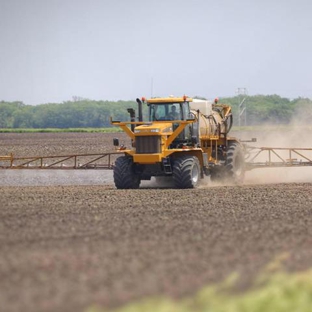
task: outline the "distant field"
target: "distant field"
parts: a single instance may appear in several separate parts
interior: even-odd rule
[[[64,132],[91,133],[95,133],[99,132],[102,133],[106,133],[123,132],[119,127],[108,127],[106,128],[40,128],[36,129],[30,128],[0,128],[0,133],[55,133]],[[312,126],[306,125],[301,126],[295,125],[262,125],[258,126],[245,126],[241,127],[235,126],[231,129],[234,131],[276,131],[284,131],[282,130],[288,131],[292,130],[299,131],[303,131],[312,130]]]

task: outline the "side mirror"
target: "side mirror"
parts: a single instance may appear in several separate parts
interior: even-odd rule
[[[113,145],[117,147],[118,145],[119,147],[119,139],[117,138],[113,138]]]
[[[195,121],[196,119],[195,114],[191,112],[188,114],[188,116],[186,120],[189,121]]]

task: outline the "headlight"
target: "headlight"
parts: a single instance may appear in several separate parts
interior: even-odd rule
[[[156,132],[156,133],[160,131],[160,129],[151,129],[150,132]]]
[[[163,132],[164,133],[172,132],[172,127],[168,127],[164,129]]]

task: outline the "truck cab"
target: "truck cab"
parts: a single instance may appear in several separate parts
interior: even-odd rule
[[[186,97],[179,98],[170,97],[166,98],[155,98],[147,100],[148,109],[149,113],[149,122],[170,122],[172,126],[173,131],[179,127],[180,121],[193,120],[196,118],[192,112],[191,113],[189,99]],[[187,144],[192,142],[192,137],[194,130],[193,124],[190,124],[184,128],[174,140],[170,146],[172,148],[178,147],[182,144]]]

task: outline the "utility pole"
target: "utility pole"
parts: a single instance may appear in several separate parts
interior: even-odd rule
[[[247,89],[245,88],[237,88],[236,92],[238,96],[239,101],[238,112],[238,119],[239,127],[248,125],[247,124],[247,120],[246,105],[247,93]]]

